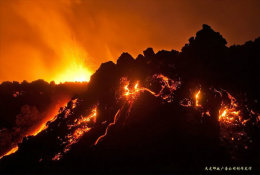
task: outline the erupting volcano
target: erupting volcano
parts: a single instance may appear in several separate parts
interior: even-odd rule
[[[96,72],[88,79],[88,72],[80,67],[78,71],[87,76],[79,77],[75,81],[90,81],[86,83],[74,83],[75,88],[64,90],[60,85],[45,83],[49,90],[53,104],[59,104],[55,107],[41,108],[41,105],[30,101],[27,106],[23,106],[16,117],[16,126],[6,130],[3,125],[0,131],[2,142],[7,138],[6,133],[12,133],[13,139],[5,145],[0,162],[1,172],[84,172],[111,173],[120,172],[154,172],[163,173],[204,171],[206,166],[240,166],[244,164],[253,166],[255,172],[259,171],[259,155],[260,108],[259,103],[260,97],[258,91],[260,87],[256,72],[259,65],[260,51],[260,39],[248,42],[243,45],[227,47],[225,39],[207,25],[203,25],[202,29],[183,47],[181,52],[164,50],[154,53],[153,49],[149,48],[135,58],[124,52],[118,59],[116,64],[111,61],[102,64]],[[24,126],[20,118],[34,119],[34,116],[39,116],[32,125]],[[14,98],[21,93],[27,94],[19,82],[16,88],[21,89],[11,98]],[[36,89],[34,94],[48,93]],[[23,131],[18,137],[14,135]],[[57,95],[63,89],[64,93]],[[38,96],[44,100],[44,96]],[[10,167],[16,165],[15,169]],[[60,82],[64,82],[61,77]],[[49,104],[48,99],[45,104]],[[49,111],[44,113],[44,109]],[[23,129],[27,127],[31,129]]]

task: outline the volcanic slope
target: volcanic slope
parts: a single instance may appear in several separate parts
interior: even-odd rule
[[[156,55],[150,47],[135,59],[127,53],[123,53],[118,59],[116,65],[112,62],[103,63],[97,71],[93,74],[85,92],[72,99],[57,115],[55,120],[49,123],[47,129],[34,136],[24,138],[17,152],[0,159],[1,172],[95,172],[99,173],[116,172],[158,172],[158,173],[203,171],[206,166],[217,165],[221,166],[238,165],[250,165],[256,168],[259,167],[259,129],[260,109],[259,105],[260,95],[258,91],[260,87],[257,72],[259,65],[260,51],[260,38],[248,42],[243,45],[227,47],[227,42],[220,34],[204,24],[202,30],[198,31],[195,37],[189,38],[189,43],[184,46],[181,52],[175,51],[159,51]],[[16,164],[16,169],[12,168]]]

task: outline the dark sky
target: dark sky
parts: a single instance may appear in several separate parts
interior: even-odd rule
[[[260,0],[184,0],[120,0],[116,1],[108,0],[15,0],[0,0],[0,81],[13,80],[23,81],[24,79],[30,81],[41,78],[49,81],[54,80],[58,82],[62,81],[87,80],[91,74],[98,68],[101,63],[110,60],[115,61],[118,56],[123,52],[128,52],[134,56],[141,52],[148,47],[153,47],[155,51],[163,49],[171,50],[172,49],[180,50],[190,37],[194,35],[201,27],[205,23],[209,25],[215,30],[221,33],[228,41],[228,45],[237,44],[242,44],[249,40],[253,40],[260,35]]]

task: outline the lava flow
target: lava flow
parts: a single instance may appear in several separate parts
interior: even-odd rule
[[[65,140],[62,141],[64,146],[64,147],[63,151],[56,154],[52,159],[53,160],[60,160],[60,157],[61,159],[63,153],[65,153],[69,151],[71,146],[79,141],[82,136],[87,132],[91,130],[91,128],[93,127],[89,126],[91,122],[96,123],[97,111],[97,107],[95,106],[92,110],[90,114],[86,116],[82,116],[78,119],[75,119],[73,124],[71,125],[69,125],[69,129],[73,130],[73,131],[65,136]],[[73,103],[73,105],[76,105],[76,103]],[[74,107],[75,109],[75,106]]]
[[[152,77],[156,80],[159,80],[161,87],[160,91],[157,93],[145,87],[139,87],[140,82],[139,84],[138,80],[131,88],[130,85],[130,81],[128,81],[125,77],[120,80],[124,83],[123,88],[123,98],[124,96],[127,103],[124,103],[121,108],[117,111],[114,117],[113,122],[109,123],[107,127],[106,128],[105,133],[99,137],[98,138],[95,142],[94,145],[96,145],[107,135],[110,128],[115,125],[121,112],[126,104],[128,104],[127,117],[128,117],[130,112],[131,112],[132,107],[135,100],[140,94],[142,92],[148,92],[152,95],[156,97],[160,97],[162,100],[166,100],[167,102],[171,102],[173,93],[179,86],[181,84],[180,81],[175,81],[161,74],[157,75],[157,74]],[[166,88],[169,91],[165,92]]]
[[[143,92],[147,92],[154,97],[159,98],[162,102],[171,103],[173,100],[173,96],[175,92],[180,86],[182,82],[173,80],[161,74],[152,75],[152,80],[147,83],[139,81],[133,83],[125,77],[121,79],[120,94],[116,100],[123,99],[123,103],[118,108],[110,123],[106,126],[103,134],[98,137],[94,143],[94,146],[98,144],[108,135],[111,128],[116,125],[122,113],[126,110],[126,120],[131,112],[132,107],[135,101]],[[97,112],[98,105],[96,104],[87,109],[87,115],[73,115],[77,110],[77,106],[79,103],[78,99],[74,99],[70,101],[70,105],[66,106],[63,111],[64,115],[61,115],[57,120],[56,116],[48,119],[48,121],[57,121],[57,123],[65,119],[64,125],[68,132],[63,135],[56,137],[58,138],[57,142],[61,148],[58,152],[54,152],[53,155],[52,160],[60,160],[63,155],[70,150],[72,145],[76,143],[81,139],[83,135],[87,133],[98,125],[96,121],[98,115]],[[217,91],[221,97],[221,105],[218,118],[221,128],[222,135],[219,137],[230,137],[230,140],[235,138],[235,132],[231,137],[226,135],[230,130],[226,129],[226,126],[233,126],[237,122],[240,124],[244,124],[246,120],[242,120],[241,114],[241,110],[238,109],[239,106],[237,100],[229,93],[223,90]],[[201,89],[195,92],[190,98],[185,98],[179,101],[181,106],[187,107],[191,107],[201,112],[201,116],[206,115],[210,117],[210,110],[205,104],[200,102],[202,93]],[[47,127],[44,123],[30,135],[36,135]],[[4,155],[9,155],[15,152],[19,148],[15,147]],[[224,94],[226,94],[228,100],[224,100]],[[156,84],[158,86],[157,90],[153,90]],[[149,88],[146,86],[141,86],[144,84],[149,84]],[[207,93],[217,93],[211,90]],[[206,92],[203,92],[203,95],[207,96]],[[206,103],[211,103],[208,99]],[[103,120],[102,125],[106,123]]]
[[[115,115],[114,118],[114,119],[112,123],[109,123],[109,124],[106,129],[104,134],[99,137],[98,138],[95,142],[94,145],[97,145],[101,139],[102,139],[107,135],[108,131],[112,126],[116,124],[116,122],[118,119],[119,114],[121,110],[120,108]]]
[[[200,107],[201,105],[199,103],[200,95],[201,91],[199,90],[195,95],[195,105],[196,107]]]
[[[131,111],[132,106],[135,100],[141,92],[148,92],[152,95],[156,97],[159,97],[167,102],[171,102],[172,100],[172,96],[174,92],[179,86],[181,84],[179,81],[175,81],[165,76],[160,74],[161,75],[155,75],[152,77],[159,81],[161,85],[161,89],[157,93],[148,88],[139,86],[140,84],[141,83],[137,82],[131,86],[130,87],[130,82],[125,78],[123,78],[124,85],[123,88],[123,95],[127,101],[128,105],[129,103],[128,110],[128,116]],[[241,112],[235,109],[237,106],[235,98],[230,95],[230,94],[226,92],[231,102],[232,103],[228,106],[230,107],[225,106],[220,109],[219,122],[222,123],[229,123],[234,120],[235,117],[239,117],[239,113]],[[180,104],[185,107],[201,107],[202,110],[199,111],[203,114],[201,116],[205,115],[210,116],[210,114],[209,109],[205,109],[200,103],[201,95],[201,90],[198,90],[194,95],[195,100],[195,104],[192,105],[191,100],[187,99],[182,100]],[[99,143],[99,141],[105,137],[107,135],[108,131],[111,127],[111,126],[115,125],[118,118],[119,114],[122,109],[121,107],[117,112],[112,123],[109,124],[105,131],[105,133],[96,140],[95,145]],[[186,101],[187,104],[183,104],[183,101]],[[222,105],[223,106],[224,102]]]
[[[159,97],[164,100],[168,102],[171,102],[174,91],[180,86],[181,82],[179,81],[175,81],[161,74],[157,74],[153,75],[153,80],[157,80],[160,84],[161,87],[159,92],[157,93],[148,88],[144,87],[139,87],[139,82],[136,82],[132,89],[130,91],[129,86],[129,81],[126,81],[126,85],[124,87],[125,92],[124,95],[125,96],[128,98],[134,99],[139,93],[140,92],[144,92],[144,91],[148,92],[154,96],[157,97]]]
[[[242,117],[240,115],[240,110],[236,109],[238,108],[238,104],[237,104],[236,100],[230,93],[226,92],[228,96],[229,101],[230,99],[230,104],[226,105],[223,101],[221,105],[221,109],[219,111],[219,121],[225,123],[231,123],[237,121],[242,122]]]
[[[140,82],[136,82],[133,87],[129,89],[129,81],[127,81],[124,77],[123,80],[124,81],[126,82],[124,88],[125,92],[123,94],[127,101],[129,105],[128,110],[128,116],[131,111],[132,106],[134,101],[138,95],[142,92],[147,92],[156,97],[161,99],[161,100],[166,102],[169,103],[173,101],[173,95],[174,93],[181,84],[181,82],[179,81],[175,81],[161,74],[154,74],[152,78],[160,84],[160,89],[157,93],[150,89],[145,87],[139,87]]]

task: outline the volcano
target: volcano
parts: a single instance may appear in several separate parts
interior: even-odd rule
[[[209,167],[213,167],[213,171],[232,172],[233,167],[245,171],[242,167],[246,166],[251,173],[259,172],[260,162],[260,155],[259,148],[260,144],[259,133],[260,108],[259,104],[260,96],[259,91],[260,87],[258,74],[260,53],[260,38],[247,42],[243,45],[226,46],[227,42],[220,34],[207,25],[203,25],[202,29],[189,39],[189,43],[183,47],[181,53],[175,50],[154,52],[152,48],[147,49],[135,59],[128,53],[124,53],[118,58],[117,63],[109,62],[103,63],[100,67],[91,77],[90,82],[86,84],[59,111],[45,126],[40,132],[30,136],[25,136],[17,148],[8,154],[4,155],[0,161],[0,173],[7,173],[161,173],[199,173],[207,171]]]

